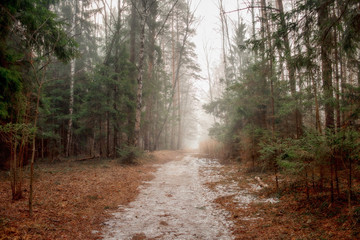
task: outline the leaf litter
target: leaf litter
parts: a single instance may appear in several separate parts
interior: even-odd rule
[[[6,172],[1,172],[0,177],[0,240],[27,239],[99,239],[103,223],[109,216],[111,212],[117,209],[119,205],[126,205],[133,201],[139,192],[139,186],[153,178],[152,174],[157,168],[155,164],[160,164],[169,161],[168,157],[175,157],[182,154],[178,152],[160,151],[155,154],[155,158],[140,159],[139,164],[128,166],[118,164],[116,160],[105,160],[97,159],[80,162],[74,162],[66,161],[49,164],[41,163],[37,165],[36,172],[34,199],[34,215],[30,218],[28,214],[28,176],[26,175],[24,181],[24,198],[18,201],[12,201],[9,181]]]

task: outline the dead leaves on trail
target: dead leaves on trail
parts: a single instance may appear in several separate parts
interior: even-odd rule
[[[138,186],[144,181],[150,180],[155,167],[148,164],[142,164],[131,166],[121,166],[114,160],[91,160],[91,161],[48,164],[39,164],[36,170],[34,208],[34,216],[29,218],[27,209],[28,205],[27,178],[24,183],[24,199],[12,203],[9,182],[4,173],[1,177],[0,186],[0,240],[27,239],[98,239],[103,222],[110,212],[116,210],[119,205],[125,205],[134,200],[138,193]],[[151,161],[156,164],[156,159]]]

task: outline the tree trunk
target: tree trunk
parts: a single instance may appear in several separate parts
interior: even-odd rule
[[[323,0],[318,10],[318,21],[319,29],[321,33],[320,37],[321,41],[320,46],[321,50],[320,53],[321,57],[322,73],[323,86],[325,103],[325,124],[326,128],[332,132],[334,128],[334,108],[332,102],[333,95],[332,76],[331,54],[332,44],[332,33],[327,27],[329,20],[330,22],[329,15],[329,1]]]
[[[136,106],[135,118],[134,137],[134,141],[133,139],[134,146],[139,147],[140,141],[140,127],[141,121],[142,103],[143,83],[144,63],[144,59],[145,37],[145,29],[146,13],[145,11],[143,16],[141,16],[141,31],[140,40],[139,59],[137,81],[137,85]]]
[[[70,150],[72,142],[72,135],[73,117],[74,97],[74,85],[75,77],[76,61],[74,58],[71,62],[70,67],[70,88],[69,109],[69,116],[67,133],[66,150],[66,154],[65,152],[66,157],[70,157]],[[75,37],[78,32],[78,25],[77,27],[78,21],[78,15],[77,17],[79,10],[78,1],[75,1],[75,12],[73,18],[73,28],[72,32]]]
[[[314,95],[315,109],[315,127],[317,131],[321,134],[322,134],[321,122],[320,117],[320,111],[318,99],[317,83],[314,76],[315,74],[313,71],[313,69],[309,63],[306,68],[307,70],[308,77],[310,78],[310,83],[311,83]],[[305,27],[306,28],[305,35],[305,44],[306,46],[307,58],[310,58],[311,47],[310,42],[310,31],[309,27],[310,23],[306,20]],[[308,19],[307,14],[308,16],[308,11],[306,11],[306,19]]]
[[[187,42],[190,32],[190,26],[193,22],[194,17],[194,13],[193,13],[189,11],[188,10],[185,22],[186,24],[185,32],[182,41],[178,55],[178,60],[175,73],[175,85],[176,87],[176,82],[179,81],[180,73],[180,69],[182,65],[184,50],[185,52],[185,46]],[[163,130],[167,123],[168,118],[171,110],[173,101],[171,101],[166,110],[164,121],[162,123],[157,134],[154,142],[154,146],[157,146],[160,137]],[[177,89],[173,87],[171,93],[171,98],[173,98]]]
[[[99,138],[98,142],[99,148],[99,154],[101,158],[103,156],[102,141],[103,140],[102,135],[102,119],[100,116],[99,121]]]
[[[32,216],[33,212],[33,191],[34,171],[34,164],[35,154],[36,144],[37,122],[38,118],[39,106],[41,94],[42,85],[43,83],[41,82],[38,89],[37,96],[36,107],[35,111],[34,124],[35,131],[33,136],[32,143],[32,152],[30,166],[30,172],[29,197],[29,215]]]
[[[110,113],[108,110],[106,113],[106,157],[109,157],[110,155]],[[107,105],[110,107],[110,103],[109,99],[108,98]],[[110,97],[109,94],[110,96],[110,91],[108,91],[108,95],[107,97],[109,98]]]
[[[255,10],[255,5],[254,0],[251,0],[251,10],[252,26],[252,39],[255,40],[256,40],[256,36],[255,27],[256,24],[255,19],[255,13],[254,8]],[[254,59],[256,63],[257,60],[257,55],[258,57],[257,48],[254,53]]]
[[[290,90],[294,101],[295,101],[296,105],[296,106],[293,113],[295,122],[296,133],[296,137],[299,138],[302,134],[302,118],[301,113],[299,109],[299,105],[296,92],[296,86],[295,69],[292,63],[292,57],[290,45],[289,40],[287,33],[285,33],[283,37],[284,37],[285,59],[289,77]],[[285,17],[284,13],[283,4],[282,0],[276,0],[278,7],[280,15],[280,24],[282,29],[286,29]]]
[[[224,73],[224,77],[226,86],[228,86],[229,82],[228,83],[227,72],[227,63],[226,46],[225,23],[224,18],[225,18],[224,14],[223,5],[223,1],[221,0],[219,0],[220,10],[221,27],[222,41],[222,48]]]
[[[137,13],[136,1],[132,1],[130,25],[130,55],[129,59],[131,63],[132,63],[134,67],[136,64],[136,49],[137,45],[136,42],[136,38],[138,27],[138,20],[139,16]],[[128,144],[134,145],[135,133],[134,134],[135,118],[135,113],[132,107],[128,106],[127,109],[128,112],[127,117],[127,131],[128,129],[127,140]],[[136,72],[133,70],[130,74],[131,81],[136,87]],[[131,94],[130,100],[136,102],[136,99],[134,99]],[[130,90],[136,92],[136,88],[132,89]]]
[[[331,203],[335,202],[334,201],[334,163],[333,165],[334,160],[332,156],[331,158],[330,167],[330,185],[331,199]]]
[[[176,89],[176,77],[175,68],[176,60],[175,62],[176,57],[175,44],[175,38],[174,19],[174,13],[172,16],[172,29],[171,33],[172,51],[172,85],[173,89]],[[176,117],[176,94],[173,94],[172,99],[172,107],[171,132],[171,136],[170,141],[171,149],[174,150],[175,148],[175,137]]]
[[[339,66],[338,45],[337,39],[338,39],[336,28],[334,30],[334,45],[335,49],[334,56],[335,77],[336,81],[336,102],[335,106],[336,110],[336,130],[339,131],[341,126],[341,121],[340,102],[340,93]]]
[[[261,5],[263,17],[263,21],[265,25],[266,29],[267,38],[268,50],[269,53],[268,58],[268,70],[267,75],[268,73],[268,78],[270,81],[271,105],[271,109],[272,113],[271,120],[272,135],[274,138],[275,134],[275,110],[274,101],[273,72],[273,56],[272,41],[268,17],[267,15],[266,4],[265,0],[261,0]]]
[[[348,201],[348,207],[349,215],[352,219],[353,212],[352,211],[352,204],[351,200],[352,192],[352,163],[351,159],[349,159],[348,176],[348,195],[347,193]]]
[[[146,102],[147,105],[146,110],[146,125],[144,141],[144,146],[145,150],[151,150],[152,143],[153,127],[154,126],[153,117],[154,99],[156,94],[152,86],[155,82],[153,78],[154,64],[155,58],[154,54],[155,50],[156,32],[157,4],[156,0],[152,0],[150,4],[150,13],[148,21],[149,33],[148,63],[148,67],[147,78],[150,86],[151,95],[150,93]]]
[[[73,113],[74,97],[74,84],[75,66],[75,60],[72,60],[71,64],[70,77],[70,90],[69,109],[69,116],[67,133],[66,150],[66,157],[68,157],[70,156],[70,152],[72,135],[73,117]]]
[[[180,84],[180,79],[179,76],[176,82],[177,84],[176,103],[177,101],[177,122],[178,126],[177,133],[177,145],[176,149],[179,150],[181,147],[181,140],[182,136],[181,133],[182,129],[181,120],[182,119],[181,112],[181,103]],[[177,11],[176,13],[176,21],[177,25],[176,32],[177,42],[179,42],[179,15]],[[179,59],[178,62],[180,61]]]

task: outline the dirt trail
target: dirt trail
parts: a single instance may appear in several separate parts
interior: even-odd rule
[[[106,224],[103,235],[104,239],[233,239],[229,230],[231,223],[226,220],[226,213],[216,208],[212,202],[217,196],[203,185],[208,181],[207,175],[210,177],[212,173],[205,174],[200,174],[200,170],[205,167],[209,166],[208,160],[194,157],[187,155],[186,156],[164,164],[160,166],[153,180],[144,184],[136,200],[126,207],[121,207]]]

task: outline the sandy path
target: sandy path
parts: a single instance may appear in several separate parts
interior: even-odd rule
[[[199,174],[200,169],[207,166],[207,161],[203,159],[199,159],[188,155],[179,160],[172,161],[160,166],[158,170],[155,174],[155,178],[143,186],[137,199],[128,206],[120,208],[118,212],[114,213],[113,218],[106,222],[106,227],[103,235],[104,239],[232,239],[229,229],[229,223],[225,219],[224,213],[214,207],[212,201],[215,196],[203,184],[209,180]]]

